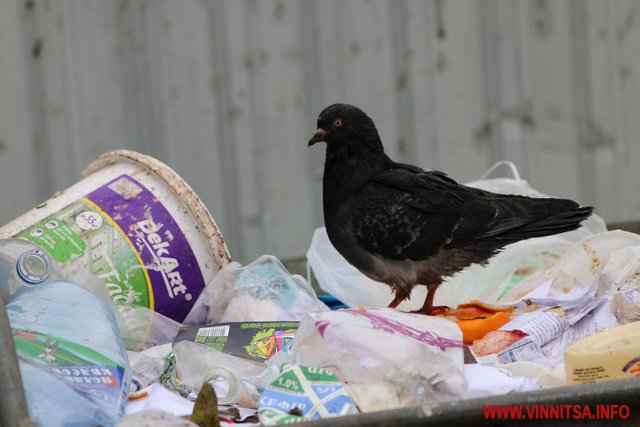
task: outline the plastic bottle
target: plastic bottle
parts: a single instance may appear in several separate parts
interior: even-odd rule
[[[43,253],[34,253],[33,245],[21,246],[22,242],[0,240],[0,288],[9,301],[6,307],[20,364],[20,369],[31,418],[42,426],[114,425],[123,413],[129,390],[131,372],[125,349],[112,311],[102,300],[79,284],[51,277],[56,268],[46,255],[40,260],[35,259]],[[27,249],[20,253],[16,253],[16,248]]]
[[[6,304],[16,296],[30,289],[45,286],[52,281],[59,279],[61,275],[58,266],[51,260],[50,255],[36,245],[24,240],[14,239],[1,239],[0,244],[0,291]]]

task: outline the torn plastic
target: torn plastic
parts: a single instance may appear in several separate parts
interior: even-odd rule
[[[617,319],[621,324],[624,324],[640,320],[640,245],[638,246],[631,246],[614,252],[607,263],[604,267],[601,274],[601,286],[603,292],[609,292],[612,296],[611,308]]]
[[[130,391],[130,393],[135,393],[158,381],[163,371],[163,364],[159,361],[148,356],[141,352],[128,351],[127,354],[129,359],[132,372],[132,381]]]
[[[266,370],[262,364],[227,354],[204,345],[185,341],[175,343],[173,349],[176,359],[176,369],[181,382],[190,388],[193,392],[197,393],[204,382],[209,382],[214,387],[220,404],[231,404],[236,403],[243,407],[256,408],[259,397],[259,393],[254,385],[249,382],[248,378],[260,376]]]
[[[443,400],[463,397],[465,390],[463,371],[462,333],[455,323],[440,318],[411,314],[385,308],[383,309],[359,310],[352,309],[310,313],[301,323],[291,352],[299,364],[317,368],[337,369],[336,373],[362,412],[429,404]]]
[[[264,321],[299,321],[307,312],[319,310],[328,310],[328,308],[318,300],[313,290],[303,277],[289,274],[276,257],[265,255],[245,267],[235,262],[227,264],[206,287],[194,305],[192,310],[184,321],[185,325],[200,325],[229,322]]]
[[[510,291],[503,299],[503,303],[509,303],[524,298],[531,299],[531,292],[536,289],[536,297],[540,296],[540,303],[548,306],[551,301],[543,298],[554,298],[570,302],[574,305],[583,305],[583,301],[577,302],[575,298],[588,291],[593,285],[599,283],[600,274],[614,252],[632,246],[640,245],[640,236],[636,234],[617,230],[613,230],[589,236],[574,245],[549,269],[535,274],[524,280]],[[596,288],[597,293],[594,297],[603,295],[608,289],[601,285]]]

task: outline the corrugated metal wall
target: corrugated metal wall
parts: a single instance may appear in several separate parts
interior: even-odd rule
[[[359,105],[376,121],[388,151],[394,159],[443,170],[462,182],[476,178],[497,159],[513,159],[523,174],[538,190],[593,205],[608,222],[640,218],[640,81],[640,2],[635,0],[325,0],[2,0],[0,11],[0,223],[4,223],[78,180],[83,167],[103,152],[117,148],[128,148],[150,154],[167,163],[190,183],[212,211],[235,258],[245,262],[265,252],[285,257],[304,254],[314,228],[322,223],[321,182],[324,148],[306,146],[321,108],[338,100]]]

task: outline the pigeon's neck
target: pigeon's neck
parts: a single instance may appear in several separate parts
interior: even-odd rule
[[[338,202],[348,197],[357,191],[370,180],[372,176],[385,168],[391,161],[387,156],[382,149],[375,151],[367,150],[347,144],[327,146],[323,180],[323,195],[325,202]]]

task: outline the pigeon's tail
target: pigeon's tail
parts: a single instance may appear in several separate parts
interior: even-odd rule
[[[531,221],[510,230],[499,237],[501,240],[516,241],[529,238],[540,237],[571,231],[578,228],[581,222],[590,216],[593,211],[593,207],[581,207],[574,202],[569,200],[559,199],[536,199],[543,203],[547,213],[536,218],[531,218]]]
[[[509,239],[517,239],[517,240],[536,237],[540,237],[570,231],[578,228],[581,222],[589,216],[593,212],[593,207],[582,207],[571,211],[560,212],[513,230],[508,235]]]

